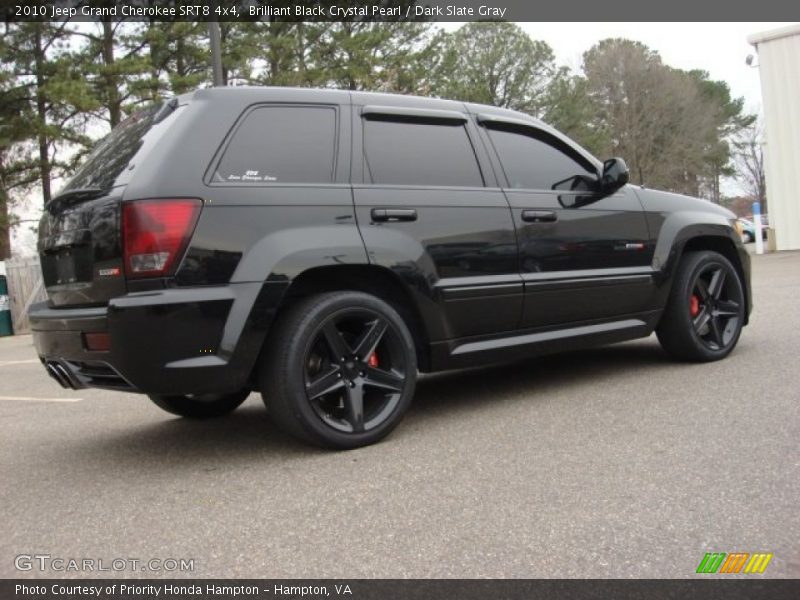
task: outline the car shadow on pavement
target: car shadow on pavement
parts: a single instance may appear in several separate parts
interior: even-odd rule
[[[611,377],[618,372],[651,368],[663,369],[665,364],[682,365],[671,360],[652,338],[615,345],[519,360],[514,362],[464,370],[439,373],[426,376],[419,381],[414,403],[409,413],[424,419],[440,413],[444,414],[456,410],[469,410],[485,403],[510,397],[525,396],[520,401],[535,402],[537,397],[544,398],[550,391],[591,386],[600,378]]]
[[[124,423],[61,447],[62,453],[73,454],[67,459],[101,467],[98,463],[112,465],[116,469],[132,468],[136,470],[157,468],[160,472],[200,465],[215,470],[215,463],[224,464],[234,462],[285,463],[287,459],[304,460],[337,455],[299,443],[273,425],[258,396],[254,393],[241,408],[226,417],[204,421],[165,417],[149,419],[138,425]],[[452,419],[455,414],[485,409],[487,402],[509,398],[521,402],[535,402],[554,390],[579,389],[594,385],[599,378],[613,377],[615,372],[635,369],[662,368],[671,361],[656,344],[646,341],[518,361],[513,363],[428,375],[419,380],[416,396],[406,420],[429,426],[440,419]],[[403,422],[389,443],[403,445]],[[371,452],[368,446],[352,453]]]
[[[114,468],[141,467],[143,462],[160,471],[205,465],[211,469],[216,462],[263,460],[285,460],[292,457],[308,457],[321,454],[323,450],[302,444],[278,429],[271,421],[258,394],[252,394],[244,405],[229,415],[207,420],[196,420],[173,417],[152,406],[152,414],[134,423],[122,424],[86,439],[75,442],[71,447],[77,452],[88,455],[79,457],[80,460],[95,460],[113,464]]]

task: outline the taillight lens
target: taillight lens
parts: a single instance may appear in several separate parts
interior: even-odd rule
[[[122,222],[125,268],[128,277],[153,277],[168,275],[176,260],[179,260],[192,234],[201,210],[202,202],[198,199],[153,199],[123,203]]]

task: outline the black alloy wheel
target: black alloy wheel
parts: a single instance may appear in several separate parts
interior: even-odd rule
[[[689,310],[695,335],[711,350],[720,350],[726,348],[738,334],[741,327],[742,290],[740,285],[734,285],[733,279],[724,265],[717,263],[708,263],[695,276],[691,293]]]
[[[397,425],[413,397],[417,371],[416,353],[413,339],[402,317],[388,304],[379,298],[359,292],[344,291],[321,294],[298,300],[285,311],[268,340],[259,373],[261,389],[271,417],[280,427],[296,437],[320,446],[344,449],[366,445],[380,440]]]
[[[718,360],[728,355],[738,342],[745,319],[745,294],[739,274],[727,258],[718,253],[710,251],[696,251],[687,253],[682,259],[673,283],[668,303],[656,332],[662,347],[673,356],[680,359],[700,362]]]
[[[319,417],[329,426],[342,432],[359,433],[375,429],[395,410],[402,396],[407,369],[401,338],[386,319],[379,314],[363,309],[346,309],[330,316],[318,326],[306,355],[305,364],[305,384],[308,401]]]

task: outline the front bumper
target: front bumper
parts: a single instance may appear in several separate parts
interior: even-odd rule
[[[82,308],[49,308],[46,302],[31,305],[29,315],[35,347],[49,374],[63,385],[76,389],[91,387],[155,394],[180,394],[223,393],[250,386],[250,375],[286,284],[239,283],[219,287],[181,288],[130,294],[113,299],[104,307]],[[108,332],[111,340],[110,351],[100,352],[87,350],[83,333]]]

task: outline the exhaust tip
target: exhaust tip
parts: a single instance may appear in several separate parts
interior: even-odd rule
[[[71,382],[68,374],[63,366],[58,363],[53,361],[49,361],[45,365],[49,375],[59,383],[64,389],[75,389]]]

